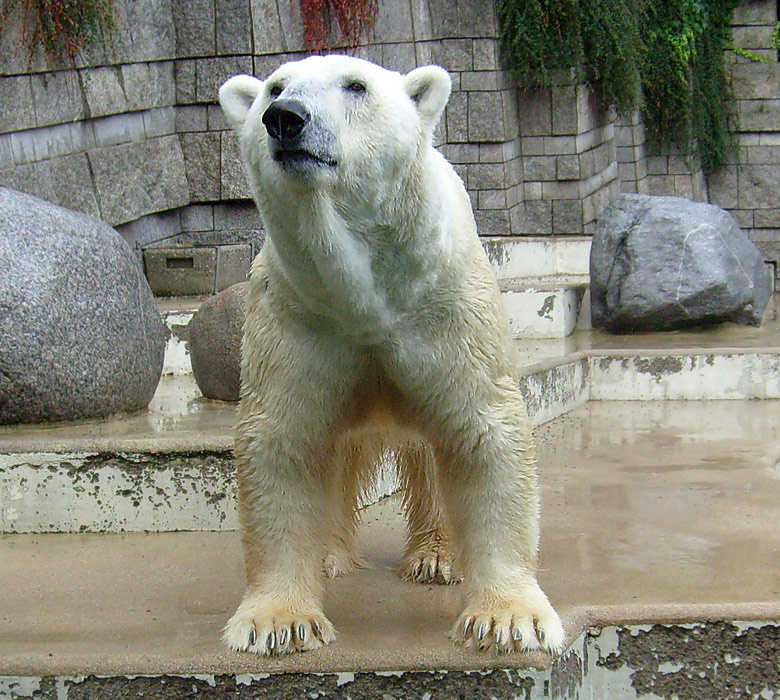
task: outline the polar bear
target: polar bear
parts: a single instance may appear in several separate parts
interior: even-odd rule
[[[335,631],[322,609],[323,573],[335,576],[360,565],[353,543],[356,504],[379,454],[394,449],[404,490],[409,536],[401,572],[407,580],[453,582],[453,560],[462,579],[463,609],[450,634],[455,641],[477,649],[504,652],[542,649],[555,654],[563,650],[564,632],[559,618],[536,581],[539,505],[531,430],[516,377],[518,360],[495,280],[477,235],[468,195],[451,165],[432,146],[432,134],[449,98],[451,82],[445,69],[426,65],[403,75],[354,57],[329,55],[285,63],[264,81],[246,75],[234,76],[220,88],[219,99],[228,121],[237,132],[251,188],[268,233],[266,244],[252,265],[242,354],[242,391],[235,447],[241,524],[248,584],[243,601],[222,634],[231,649],[273,655],[314,649],[335,640]]]

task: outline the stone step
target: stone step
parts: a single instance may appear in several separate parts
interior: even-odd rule
[[[0,427],[0,532],[121,532],[199,530],[228,530],[237,527],[231,460],[236,406],[203,399],[191,375],[164,377],[147,413],[98,422],[39,426]],[[780,399],[780,328],[775,301],[771,302],[761,328],[726,325],[705,331],[617,336],[582,330],[566,338],[519,342],[521,383],[532,423],[538,427],[591,401],[733,401],[735,406],[755,399]],[[398,490],[392,463],[383,464],[373,491],[365,496],[365,506]]]
[[[146,534],[5,535],[0,540],[0,699],[81,700],[88,698],[305,698],[385,700],[389,697],[446,700],[454,697],[543,700],[573,698],[773,697],[780,689],[766,654],[780,643],[780,613],[774,572],[780,529],[773,527],[780,491],[773,438],[779,402],[592,402],[537,430],[542,509],[539,580],[564,620],[570,651],[555,663],[540,654],[480,655],[453,646],[445,635],[460,608],[460,587],[406,584],[394,574],[403,552],[404,530],[397,497],[366,508],[357,538],[367,567],[325,584],[324,610],[340,632],[336,644],[298,656],[267,659],[231,653],[220,644],[220,630],[240,600],[244,583],[240,538],[237,532],[187,532]]]
[[[590,248],[590,237],[485,237],[482,241],[500,286],[514,336],[518,338],[562,338],[570,334],[582,316],[580,309],[588,283],[588,259]],[[205,297],[158,297],[158,304],[166,325],[167,341],[163,373],[176,376],[191,373],[186,327]]]
[[[556,237],[551,236],[524,236],[520,237],[486,237],[481,239],[494,272],[499,281],[531,277],[578,276],[588,275],[591,237],[583,236]]]
[[[521,279],[502,279],[499,283],[505,308],[514,337],[518,339],[563,338],[571,334],[576,327],[585,321],[589,324],[589,311],[582,304],[587,301],[588,277],[581,275],[560,275],[552,277],[544,276]],[[192,372],[188,344],[187,325],[199,307],[203,298],[158,298],[158,303],[166,328],[166,344],[163,374],[180,376]]]
[[[564,338],[570,335],[577,326],[583,314],[583,307],[589,283],[589,276],[558,275],[550,277],[528,277],[520,279],[504,279],[499,282],[503,301],[514,339]]]
[[[120,532],[236,529],[237,525],[232,457],[232,440],[236,406],[202,399],[191,376],[164,378],[148,414],[91,424],[0,429],[0,532]],[[780,347],[671,350],[606,349],[570,350],[564,357],[533,363],[521,369],[521,383],[532,424],[539,426],[591,401],[731,400],[780,399]],[[374,486],[363,498],[363,506],[373,503],[399,489],[393,462],[389,460],[380,466]]]

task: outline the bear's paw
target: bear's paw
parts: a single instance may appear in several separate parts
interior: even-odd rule
[[[435,583],[446,585],[458,583],[461,579],[453,570],[453,556],[446,548],[433,548],[429,550],[423,549],[408,553],[404,558],[399,569],[399,575],[404,580],[419,583]]]
[[[466,646],[482,652],[492,652],[499,654],[518,652],[544,651],[554,656],[560,655],[565,650],[565,633],[559,617],[538,586],[527,595],[501,602],[490,608],[479,609],[475,606],[469,606],[462,612],[450,633],[450,637],[457,644]]]
[[[324,557],[323,564],[323,569],[327,578],[333,579],[347,574],[356,569],[367,567],[365,561],[354,553],[344,548],[339,548],[333,550]]]
[[[323,613],[317,610],[306,611],[252,604],[251,599],[243,602],[237,611],[229,621],[223,631],[222,639],[233,651],[242,652],[246,651],[268,656],[276,656],[316,649],[336,640],[335,629]]]

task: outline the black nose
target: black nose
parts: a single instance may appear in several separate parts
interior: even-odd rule
[[[311,117],[303,103],[293,99],[282,99],[274,102],[265,112],[262,117],[262,121],[271,137],[278,140],[284,140],[293,138],[299,135]]]

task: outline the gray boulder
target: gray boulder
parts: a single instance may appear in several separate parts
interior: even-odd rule
[[[194,377],[202,394],[208,398],[226,401],[238,401],[240,397],[240,367],[243,326],[249,282],[242,282],[232,286],[205,301],[188,325],[189,350]]]
[[[118,233],[100,220],[56,206],[26,194],[0,187],[0,424],[96,418],[145,408],[153,397],[162,369],[165,341],[163,322],[135,255]]]
[[[718,207],[681,198],[625,194],[610,204],[598,222],[592,245],[590,260],[592,323],[594,328],[618,332],[665,330],[729,321],[747,325],[759,325],[771,292],[771,277],[760,252],[740,229],[729,213]]]

